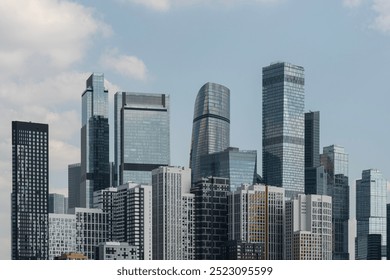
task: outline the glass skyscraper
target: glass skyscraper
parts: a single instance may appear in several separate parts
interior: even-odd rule
[[[323,148],[323,154],[319,157],[327,175],[327,189],[328,195],[332,196],[332,206],[333,240],[333,254],[332,259],[341,260],[348,260],[350,256],[348,241],[349,233],[349,194],[348,171],[348,154],[345,152],[343,147],[336,145],[333,145]]]
[[[211,176],[216,177],[229,178],[230,187],[229,190],[233,192],[242,184],[256,184],[257,168],[257,151],[253,150],[244,150],[240,151],[238,148],[230,147],[223,151],[201,156],[201,162],[200,166],[201,172],[201,176],[205,178]]]
[[[12,259],[17,260],[45,260],[49,258],[49,222],[48,218],[49,170],[49,140],[48,125],[36,123],[13,121],[12,126],[12,204],[11,217]]]
[[[166,166],[170,164],[170,127],[169,104],[169,95],[163,94],[140,93],[124,92],[117,92],[115,95],[115,109],[114,107],[115,121],[114,144],[115,153],[116,185],[126,184],[129,181],[141,184],[151,184],[152,180],[152,175],[151,171],[161,166]]]
[[[194,184],[201,179],[200,169],[201,167],[201,156],[222,151],[229,147],[230,141],[230,90],[225,86],[214,83],[207,83],[202,86],[197,95],[194,108],[194,112],[190,160],[190,167],[192,170],[192,183]]]
[[[295,194],[304,192],[304,80],[304,69],[303,67],[283,62],[279,62],[263,68],[262,84],[263,88],[262,143],[263,151],[263,179],[266,184],[279,187],[283,187],[287,198],[293,197]]]
[[[362,259],[366,260],[371,259],[386,259],[387,255],[387,223],[386,219],[387,211],[386,207],[387,197],[387,182],[380,171],[375,169],[371,169],[362,171],[362,179],[356,181],[356,213],[357,227],[356,250],[356,259]]]
[[[81,199],[80,203],[82,207],[92,207],[93,201],[93,191],[100,190],[110,186],[109,140],[108,107],[108,92],[104,87],[104,75],[99,73],[94,73],[86,80],[86,89],[82,95],[82,117],[81,140]]]

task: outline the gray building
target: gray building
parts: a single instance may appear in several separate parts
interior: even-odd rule
[[[163,166],[152,171],[152,248],[153,260],[189,260],[193,259],[193,251],[189,249],[195,247],[191,244],[194,239],[192,228],[186,225],[192,225],[194,221],[188,219],[193,219],[193,205],[190,198],[194,194],[190,194],[191,180],[191,170],[187,168]]]
[[[320,114],[317,110],[317,112],[311,112],[305,113],[305,194],[310,194],[327,195],[327,179],[324,167],[320,165]]]
[[[124,92],[117,92],[115,95],[115,130],[114,134],[115,165],[117,181],[117,185],[125,184],[129,181],[140,184],[151,184],[151,171],[161,166],[166,166],[170,164],[170,124],[169,95],[163,94],[140,93]]]
[[[192,182],[193,184],[202,179],[201,172],[201,156],[217,152],[221,152],[230,146],[230,90],[225,86],[214,83],[207,83],[202,86],[197,95],[194,108],[193,124],[191,146],[190,157],[190,161],[189,165],[192,171]]]
[[[221,260],[226,259],[225,252],[225,248],[227,240],[227,215],[228,211],[227,196],[229,188],[229,178],[209,177],[196,182],[191,189],[191,193],[194,194],[194,207],[195,220],[194,224],[195,230],[195,259],[200,260]]]
[[[100,244],[96,247],[95,254],[95,260],[138,260],[138,249],[136,246],[132,246],[125,242],[115,242],[109,241],[111,242],[104,242]]]
[[[356,214],[357,226],[356,249],[356,259],[365,260],[378,260],[387,258],[387,211],[386,207],[387,197],[387,182],[380,171],[376,169],[371,169],[362,171],[362,179],[356,181]]]
[[[76,215],[72,214],[61,214],[49,213],[49,259],[53,260],[57,257],[61,256],[62,254],[71,253],[77,252],[77,243],[76,239],[77,233],[76,228]]]
[[[82,207],[81,206],[81,202],[80,198],[81,194],[81,164],[79,163],[74,163],[76,164],[72,164],[68,165],[68,208]]]
[[[109,140],[108,105],[108,92],[104,87],[104,75],[100,73],[94,73],[86,80],[86,88],[82,95],[82,117],[81,140],[81,180],[80,205],[83,207],[92,207],[94,191],[110,187]]]
[[[68,210],[68,200],[64,195],[55,193],[50,193],[49,196],[49,213],[62,214],[66,214]]]
[[[49,228],[48,213],[49,171],[49,138],[48,125],[44,124],[28,122],[12,121],[12,162],[11,227],[12,260],[46,260],[49,256]]]
[[[235,191],[242,184],[256,184],[257,168],[257,150],[244,150],[240,151],[238,148],[230,147],[223,151],[210,154],[202,155],[201,159],[200,167],[202,179],[210,176],[217,177],[228,178],[230,186],[229,191]]]
[[[304,81],[304,68],[299,66],[283,62],[279,62],[263,68],[262,84],[263,88],[262,134],[263,172],[263,177],[265,184],[284,188],[286,197],[289,198],[295,194],[304,192]]]
[[[348,156],[343,147],[336,145],[332,145],[323,148],[323,154],[320,155],[321,163],[324,167],[327,175],[327,192],[332,198],[332,209],[333,217],[332,215],[333,231],[333,254],[332,259],[341,260],[345,260],[350,259],[350,254],[354,254],[354,252],[350,252],[349,243],[349,211],[350,213],[349,200],[350,194],[349,194],[348,171]]]

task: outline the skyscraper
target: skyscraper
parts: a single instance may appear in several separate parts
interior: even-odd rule
[[[189,260],[193,259],[193,251],[187,249],[195,247],[192,244],[194,239],[192,227],[193,222],[193,215],[188,215],[193,212],[193,199],[194,195],[190,194],[191,180],[191,170],[187,168],[173,167],[162,166],[152,171],[152,245],[153,260]],[[184,209],[188,207],[191,209]]]
[[[294,194],[304,192],[304,71],[303,67],[298,66],[287,63],[279,62],[263,68],[263,116],[262,120],[263,124],[262,128],[263,166],[263,176],[265,184],[285,188],[285,194],[287,198],[293,197]]]
[[[323,153],[320,157],[321,159],[321,163],[324,167],[327,175],[327,192],[332,198],[332,204],[333,250],[333,254],[332,259],[341,260],[346,260],[350,258],[350,250],[348,242],[349,232],[349,194],[348,171],[348,156],[343,147],[336,145],[332,145],[323,148]]]
[[[77,164],[72,164],[68,165],[68,195],[69,197],[68,202],[68,206],[69,210],[70,208],[81,207],[81,202],[80,200],[81,192],[80,188],[81,184],[81,167],[80,163],[75,163]]]
[[[64,195],[55,193],[50,193],[49,196],[49,213],[62,214],[66,214],[68,210],[68,206],[67,199]]]
[[[12,247],[12,259],[19,260],[46,260],[49,256],[49,245],[48,206],[49,178],[49,140],[48,125],[36,123],[12,121],[12,208],[11,215],[12,225],[11,229]]]
[[[151,171],[161,166],[166,166],[170,164],[170,127],[169,104],[169,96],[165,94],[133,93],[128,92],[116,92],[115,97],[115,161],[117,181],[117,185],[125,184],[129,181],[141,184],[151,184]]]
[[[210,154],[202,155],[201,158],[200,170],[201,176],[205,178],[210,176],[217,177],[228,178],[230,186],[229,191],[235,191],[242,184],[252,184],[256,183],[257,169],[257,151],[253,150],[244,150],[240,151],[238,148],[230,147],[223,151]]]
[[[201,163],[201,156],[222,151],[229,147],[230,141],[230,90],[225,86],[213,83],[207,83],[202,86],[197,95],[194,108],[194,112],[190,160],[190,167],[192,170],[192,183],[194,184],[201,179],[200,171]]]
[[[110,187],[109,140],[108,107],[108,92],[104,87],[104,75],[99,73],[94,73],[86,80],[86,89],[82,95],[82,117],[81,140],[81,201],[80,203],[82,207],[92,207],[94,191]]]
[[[386,207],[387,197],[387,182],[380,171],[376,169],[370,169],[362,171],[362,179],[356,181],[356,214],[357,226],[356,249],[356,259],[370,260],[375,259],[379,260],[387,258],[387,211]]]
[[[311,112],[305,113],[305,194],[310,194],[327,195],[327,180],[324,167],[320,165],[320,114],[317,110],[317,112]]]

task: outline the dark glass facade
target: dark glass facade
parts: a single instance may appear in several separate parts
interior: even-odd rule
[[[69,208],[81,207],[80,194],[81,172],[81,167],[80,163],[75,163],[77,164],[72,164],[68,165],[68,197],[69,195],[68,204],[68,208],[71,209]]]
[[[80,203],[82,207],[92,207],[93,201],[93,192],[110,186],[109,140],[108,107],[108,92],[104,87],[104,74],[93,73],[86,82],[86,89],[82,95],[82,117],[81,140],[81,182]]]
[[[195,101],[191,147],[190,158],[190,167],[192,170],[192,183],[194,183],[201,179],[200,169],[201,167],[201,156],[222,151],[229,147],[230,141],[230,90],[225,86],[213,83],[206,83],[199,91]]]
[[[221,152],[214,153],[201,156],[201,161],[200,168],[202,177],[210,177],[208,176],[228,178],[230,183],[229,191],[234,191],[242,184],[256,184],[257,168],[257,151],[241,151],[237,148],[230,147]]]
[[[321,164],[324,166],[327,177],[327,192],[332,198],[332,212],[333,234],[333,250],[332,259],[339,260],[347,260],[350,258],[349,245],[348,246],[349,234],[348,224],[349,218],[349,198],[348,167],[348,154],[345,152],[343,147],[334,145],[323,148],[323,153],[320,158],[321,160]]]
[[[48,206],[49,176],[49,140],[48,125],[36,123],[13,121],[12,126],[12,206],[11,217],[12,225],[11,229],[12,247],[12,259],[17,260],[45,260],[49,258],[49,243]]]
[[[265,184],[284,188],[286,197],[293,197],[295,194],[304,192],[304,81],[304,71],[303,67],[281,62],[263,68],[262,84],[263,88],[263,107],[262,130],[263,176]]]
[[[387,182],[380,171],[375,169],[371,169],[362,171],[362,179],[356,181],[356,212],[357,228],[356,259],[387,259],[387,211],[386,207],[387,197]]]
[[[169,95],[163,94],[137,93],[125,92],[116,92],[115,97],[115,165],[117,182],[118,186],[129,181],[141,184],[151,184],[152,177],[151,171],[161,166],[166,166],[170,164],[170,127],[169,104]]]
[[[227,231],[227,216],[228,212],[227,205],[227,197],[229,185],[229,180],[225,178],[212,177],[204,178],[196,183],[190,191],[195,195],[194,201],[195,221],[195,260],[221,260],[226,259]]]

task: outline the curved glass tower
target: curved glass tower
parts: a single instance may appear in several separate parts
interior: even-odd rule
[[[196,183],[200,179],[200,172],[201,156],[222,151],[229,147],[230,141],[230,90],[225,86],[213,83],[206,83],[199,91],[195,101],[193,125],[191,149],[190,156],[190,167],[192,170],[192,183]]]

